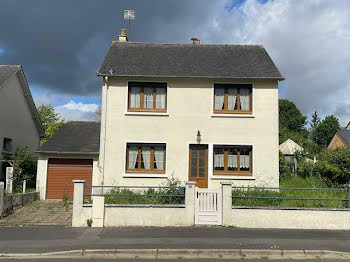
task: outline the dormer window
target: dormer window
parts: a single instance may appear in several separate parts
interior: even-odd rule
[[[252,114],[252,84],[214,84],[214,113],[219,114]]]
[[[167,84],[158,82],[129,82],[128,87],[128,111],[133,112],[166,112],[167,102]]]

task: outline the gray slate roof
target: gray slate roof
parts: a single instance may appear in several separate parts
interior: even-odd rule
[[[99,122],[76,121],[72,121],[64,124],[47,142],[40,146],[37,152],[42,153],[71,153],[75,154],[79,153],[84,154],[98,154],[99,152],[100,126]]]
[[[14,74],[18,71],[21,70],[21,66],[19,65],[0,65],[0,86],[4,83]]]
[[[338,130],[338,132],[342,137],[349,146],[350,144],[350,130]]]
[[[210,45],[178,44],[147,43],[123,42],[113,41],[111,46],[100,69],[97,73],[98,76],[133,76],[156,77],[190,77],[213,78],[243,78],[266,79],[274,79],[283,80],[283,77],[262,45]]]

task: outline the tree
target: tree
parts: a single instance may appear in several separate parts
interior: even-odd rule
[[[65,123],[64,120],[61,120],[61,121],[53,123],[48,126],[45,131],[45,137],[41,139],[41,144],[43,144],[57,132],[64,124]]]
[[[38,113],[39,113],[42,124],[45,131],[45,136],[46,137],[41,140],[41,144],[44,144],[49,138],[53,136],[56,131],[65,123],[63,119],[61,118],[60,114],[56,112],[53,106],[49,104],[46,105],[42,105],[38,107]]]
[[[59,121],[60,120],[60,116],[59,113],[55,112],[55,110],[53,106],[49,104],[45,105],[41,105],[38,107],[38,111],[41,121],[43,127],[45,131],[50,125]]]
[[[14,170],[14,189],[16,192],[20,192],[22,187],[22,182],[23,180],[27,180],[27,186],[30,187],[35,187],[36,183],[37,160],[37,156],[32,152],[30,150],[28,146],[22,146],[18,147],[17,146],[15,153],[9,158],[18,162],[19,164]]]
[[[100,122],[101,120],[101,106],[99,106],[94,113],[95,117],[96,120]]]
[[[302,132],[305,130],[304,125],[305,127],[307,117],[303,115],[293,102],[285,99],[280,99],[279,102],[279,121],[280,127],[294,132]]]
[[[326,116],[318,125],[315,129],[315,142],[319,145],[323,147],[326,147],[330,142],[339,127],[339,122],[337,118],[332,115],[328,116]]]
[[[312,116],[310,124],[309,135],[310,139],[314,142],[315,142],[315,130],[319,124],[321,120],[317,113],[317,112],[316,110]]]

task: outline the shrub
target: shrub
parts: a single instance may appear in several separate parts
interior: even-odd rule
[[[325,161],[318,161],[315,166],[314,172],[315,174],[320,176],[324,179],[328,186],[336,185],[335,186],[342,184],[343,183],[339,183],[342,179],[339,178],[340,175],[341,177],[341,170],[335,165],[329,163]]]
[[[304,178],[311,176],[313,172],[314,166],[314,164],[313,163],[304,161],[305,162],[299,162],[297,166],[297,175]]]
[[[286,159],[285,158],[283,154],[279,151],[279,174],[280,178],[290,173],[290,165]]]
[[[320,160],[329,164],[327,166],[324,162],[319,164],[318,172],[330,182],[334,185],[342,185],[350,183],[350,147],[342,147],[335,150],[324,150],[320,155]],[[322,168],[327,168],[324,172]]]

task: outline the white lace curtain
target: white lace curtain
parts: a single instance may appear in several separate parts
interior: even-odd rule
[[[165,88],[156,88],[156,108],[159,109],[165,109],[165,90],[166,92]]]
[[[224,97],[225,89],[223,88],[215,88],[215,110],[220,110],[224,109]]]
[[[249,159],[249,155],[240,155],[240,168],[244,168],[248,169],[250,164],[249,161],[250,163]]]
[[[222,151],[216,151],[215,153],[214,160],[214,164],[216,168],[223,168],[224,166],[224,152]]]
[[[235,155],[231,153],[231,155],[229,152],[228,157],[228,168],[231,169],[237,168],[237,155]]]
[[[145,87],[144,90],[144,108],[153,108],[153,88],[147,87]]]
[[[240,102],[241,110],[249,110],[249,89],[247,88],[241,88],[240,91]]]
[[[140,92],[141,88],[139,87],[131,87],[131,92],[130,90],[131,95],[131,99],[130,99],[131,104],[131,108],[140,108]]]
[[[155,160],[154,160],[156,165],[155,168],[159,170],[162,170],[164,165],[164,149],[161,147],[155,147],[154,150],[154,154]]]
[[[129,148],[129,169],[135,169],[136,167],[138,155],[138,147],[132,146],[130,147]]]
[[[235,108],[235,106],[237,98],[237,89],[235,88],[229,88],[228,91],[228,110],[234,110]]]
[[[150,162],[151,148],[149,147],[142,147],[141,149],[142,157],[144,165],[145,170],[146,169],[150,169]]]

